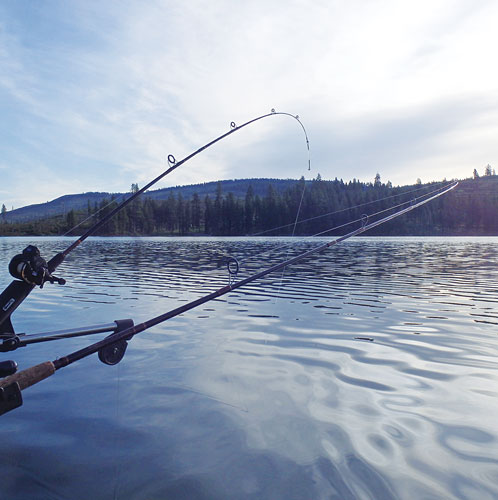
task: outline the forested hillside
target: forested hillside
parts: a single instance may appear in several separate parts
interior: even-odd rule
[[[286,188],[277,189],[272,181],[268,181],[264,195],[257,194],[249,181],[244,194],[224,190],[220,182],[214,194],[202,196],[195,192],[187,199],[180,190],[176,195],[171,190],[167,199],[158,200],[147,197],[134,201],[109,222],[98,234],[105,235],[250,235],[254,234],[277,235],[312,235],[349,222],[409,200],[436,188],[441,184],[416,185],[397,187],[381,183],[378,177],[374,183],[364,183],[354,180],[345,184],[342,180],[324,181],[319,177],[307,183],[303,180],[291,182]],[[479,178],[463,180],[455,190],[394,221],[377,228],[368,234],[387,235],[498,235],[498,176],[489,175]],[[66,214],[22,223],[0,221],[0,235],[63,235],[79,224],[70,234],[78,234],[116,206],[116,201],[106,199],[97,203],[88,201],[86,208],[79,210],[70,210]],[[357,224],[328,234],[338,234],[356,228]],[[298,225],[293,226],[300,205]]]
[[[64,195],[53,200],[6,211],[3,219],[8,222],[26,222],[57,215],[64,215],[71,210],[78,211],[87,209],[89,203],[93,207],[95,203],[99,204],[103,200],[112,198],[121,199],[128,193],[85,192],[85,193]],[[240,179],[220,181],[224,192],[232,192],[235,197],[244,197],[249,186],[252,185],[255,194],[264,196],[270,182],[279,194],[296,182],[296,180],[284,179],[252,178],[254,179]],[[213,196],[217,189],[218,182],[208,182],[204,183],[182,186],[177,186],[146,191],[142,196],[143,199],[148,198],[156,200],[165,200],[171,196],[178,197],[179,193],[184,200],[190,200],[196,194],[203,199],[207,195]]]

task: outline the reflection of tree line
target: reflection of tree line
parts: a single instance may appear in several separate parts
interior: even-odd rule
[[[310,235],[361,218],[363,214],[369,214],[385,209],[428,191],[436,185],[427,185],[427,191],[422,190],[403,195],[409,191],[424,187],[419,183],[415,186],[393,187],[390,182],[383,184],[377,175],[374,183],[365,183],[354,180],[346,183],[341,180],[325,181],[318,177],[307,183],[303,195],[304,179],[280,192],[270,183],[264,196],[256,195],[248,180],[245,197],[237,197],[231,192],[224,193],[220,182],[214,195],[201,198],[197,193],[188,199],[179,192],[176,196],[171,193],[166,200],[138,199],[119,212],[98,234],[105,235],[240,235],[260,233],[276,227],[280,228],[264,235]],[[380,226],[368,234],[387,235],[498,235],[498,176],[491,175],[462,182],[456,190],[390,223]],[[75,232],[80,233],[115,207],[117,202],[113,200],[104,200],[79,211],[71,210],[64,216],[57,216],[24,223],[0,223],[0,235],[27,235],[34,234],[47,235],[62,234],[88,218]],[[306,221],[293,226],[299,207],[299,220]]]

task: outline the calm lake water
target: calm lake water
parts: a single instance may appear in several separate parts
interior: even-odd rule
[[[498,238],[356,238],[272,276],[141,333],[132,339],[122,363],[107,367],[94,355],[74,364],[24,392],[24,406],[1,417],[0,492],[1,499],[376,499],[498,499]],[[222,255],[236,256],[240,263],[240,278],[317,245],[321,240],[301,240],[286,248],[291,239],[139,238],[94,238],[79,247],[57,271],[68,281],[65,286],[51,285],[35,290],[12,317],[17,332],[36,333],[130,318],[139,323],[225,285],[229,281]],[[21,369],[71,353],[103,335],[31,345],[0,357],[17,361]],[[6,269],[9,259],[30,243],[36,244],[47,258],[68,246],[70,238],[0,238],[0,285],[4,288],[11,280]]]

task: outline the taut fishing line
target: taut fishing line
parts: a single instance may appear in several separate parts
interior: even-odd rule
[[[299,215],[304,197],[306,182],[304,184],[296,217],[294,223],[292,223],[258,233],[253,235],[259,235],[286,227],[293,226],[291,237],[294,237],[297,225],[306,222],[312,221],[317,219],[347,211],[351,211],[355,209],[390,199],[407,195],[422,190],[428,190],[427,186],[422,187],[370,201],[353,206],[301,220],[298,222]],[[306,238],[311,238],[323,235],[353,224],[359,222],[364,226],[368,223],[369,218],[379,215],[388,211],[393,210],[409,203],[413,203],[422,198],[445,188],[443,185],[442,187],[410,200],[374,213],[370,215],[363,214],[362,217],[308,236],[300,237],[301,241]],[[268,253],[276,252],[288,248],[284,260],[288,260],[290,249],[295,244],[287,244],[276,248]],[[275,301],[278,299],[283,285],[284,276],[287,268],[285,266],[282,270],[280,281],[275,297]],[[251,257],[260,256],[268,252],[261,252]],[[446,183],[447,186],[452,183]]]
[[[429,186],[425,186],[414,189],[405,191],[377,199],[341,209],[329,212],[305,219],[299,220],[297,224],[308,222],[329,216],[356,209],[362,207],[366,206],[383,201],[403,196],[423,190],[427,190]],[[287,224],[275,227],[255,233],[248,234],[248,236],[260,236],[269,233],[292,226],[296,224],[296,222],[292,222]],[[443,182],[435,183],[436,185],[445,183]]]
[[[306,189],[306,181],[304,181],[299,204],[293,226],[292,235],[290,236],[294,237],[299,218],[303,202]],[[284,267],[281,274],[279,286],[275,297],[275,301],[277,300],[280,294],[281,289],[283,285],[284,276],[286,271],[286,267]],[[287,261],[290,249],[287,250],[285,259]],[[308,158],[308,170],[310,170],[310,161]],[[307,140],[308,144],[308,153],[309,151],[309,143]],[[303,178],[304,180],[304,175]]]
[[[122,432],[118,429],[122,429],[121,414],[121,385],[120,368],[120,364],[118,364],[117,369],[116,394],[116,419],[118,431],[116,432],[115,441],[115,448],[119,450],[123,449],[122,448],[121,440]],[[120,463],[117,456],[115,456],[114,460],[115,478],[113,488],[113,499],[116,500],[118,499],[120,480],[121,468]]]
[[[298,240],[288,243],[253,254],[245,258],[243,262],[248,262],[249,259],[253,260],[264,255],[270,255],[287,249],[286,260],[290,250],[297,242],[322,236],[337,230],[359,223],[363,226],[367,224],[370,219],[405,206],[412,205],[422,200],[445,190],[453,182],[447,182],[444,185],[406,201],[397,204],[375,212],[370,214],[364,214],[360,217],[339,225],[334,226],[313,234],[299,237]],[[332,212],[299,221],[300,224],[309,221],[314,220],[321,217],[359,208],[364,206],[369,205],[390,199],[405,196],[423,190],[427,190],[428,186],[411,190],[375,200]],[[288,227],[290,224],[282,227]]]
[[[124,193],[116,198],[111,198],[111,201],[99,208],[94,212],[93,212],[84,219],[65,232],[62,236],[69,236],[73,231],[87,222],[92,219],[95,218],[102,212],[108,208],[113,205],[119,204],[120,202],[125,200],[127,196],[132,196],[132,193]],[[102,201],[106,199],[104,198]]]

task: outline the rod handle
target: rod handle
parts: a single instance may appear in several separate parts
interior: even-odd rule
[[[12,384],[17,382],[21,391],[47,378],[55,373],[55,365],[50,361],[46,362],[42,363],[26,369],[0,380],[0,388],[8,387]]]

